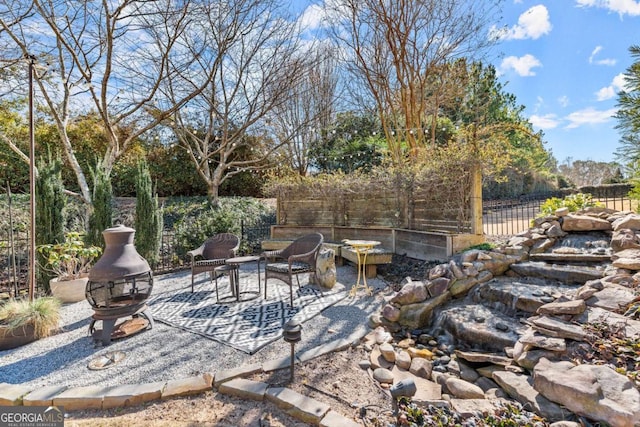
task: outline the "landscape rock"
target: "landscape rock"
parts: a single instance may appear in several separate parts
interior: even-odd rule
[[[429,299],[423,302],[414,304],[404,305],[400,308],[400,317],[398,320],[398,324],[411,328],[417,328],[429,324],[434,310],[452,297],[448,291],[436,297]]]
[[[427,379],[431,379],[432,375],[432,371],[433,365],[432,361],[426,359],[421,357],[414,357],[411,361],[410,368],[409,366],[409,371],[415,375]]]
[[[379,349],[382,356],[387,362],[391,363],[395,363],[396,355],[395,351],[393,347],[390,343],[384,343],[379,346]]]
[[[337,274],[335,262],[335,250],[328,248],[322,248],[318,254],[316,262],[316,278],[318,285],[326,289],[331,289],[335,286]]]
[[[484,392],[479,386],[458,378],[452,377],[446,380],[445,384],[450,393],[454,396],[458,398],[467,399],[484,399]]]
[[[562,228],[564,232],[573,231],[584,231],[607,230],[612,230],[612,225],[606,220],[586,215],[570,214],[562,217]]]
[[[405,370],[409,370],[412,363],[412,359],[411,356],[408,351],[404,350],[400,350],[400,351],[396,353],[395,365],[400,368]]]
[[[563,315],[568,314],[573,315],[582,313],[586,308],[585,302],[581,298],[576,300],[572,300],[560,302],[554,302],[542,305],[537,310],[537,314],[554,315]]]
[[[607,366],[593,365],[576,365],[567,361],[552,362],[543,357],[536,366],[533,373],[533,380],[535,388],[548,399],[565,406],[573,412],[600,421],[604,421],[615,427],[623,427],[636,426],[640,417],[640,393],[626,376],[619,374]]]
[[[493,373],[493,380],[510,396],[535,412],[551,421],[556,421],[564,419],[565,413],[562,408],[539,393],[533,385],[531,377],[506,371],[497,371]]]
[[[424,283],[419,281],[417,282],[411,281],[404,285],[400,290],[390,301],[392,304],[407,305],[417,303],[424,301],[428,298],[429,294],[426,287]]]
[[[392,372],[388,369],[384,368],[378,368],[373,371],[373,378],[377,381],[381,383],[383,383],[392,384],[394,379]]]
[[[382,316],[386,319],[392,322],[397,322],[400,318],[400,309],[397,307],[391,304],[386,304],[383,308],[382,312]]]

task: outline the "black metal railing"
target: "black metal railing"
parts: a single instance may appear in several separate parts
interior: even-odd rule
[[[261,241],[271,238],[271,226],[276,224],[276,214],[275,213],[262,217],[256,221],[252,222],[241,221],[241,249],[245,254],[259,253],[261,250]]]
[[[483,200],[483,230],[485,235],[496,235],[500,236],[517,234],[531,227],[531,221],[540,213],[542,204],[548,199],[552,197],[562,198],[568,195],[580,192],[591,194],[594,200],[607,208],[623,211],[628,210],[635,211],[638,207],[638,201],[630,199],[628,195],[631,186],[627,184],[592,187],[583,187],[577,190],[556,191],[523,195],[516,198],[493,200]]]

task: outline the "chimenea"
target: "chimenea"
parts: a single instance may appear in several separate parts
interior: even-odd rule
[[[136,250],[134,244],[135,229],[119,225],[102,231],[106,246],[103,254],[90,271],[85,294],[94,311],[89,329],[89,333],[96,339],[101,340],[103,345],[110,345],[111,339],[122,338],[153,327],[153,319],[147,311],[148,307],[146,301],[150,296],[153,286],[152,273],[148,263]],[[102,321],[102,330],[96,330],[95,326],[97,321]],[[132,318],[115,325],[117,320],[126,317]]]

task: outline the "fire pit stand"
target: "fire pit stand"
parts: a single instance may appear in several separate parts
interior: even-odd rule
[[[122,318],[123,315],[111,313],[104,314],[96,312],[92,317],[92,321],[89,327],[89,332],[95,340],[100,341],[103,346],[109,345],[112,339],[118,339],[127,337],[133,335],[146,329],[152,329],[154,325],[154,321],[150,314],[146,312],[147,308],[146,304],[130,315],[131,319],[120,323],[116,325],[117,320]],[[95,325],[97,321],[102,321],[102,329],[96,329]]]
[[[120,225],[103,231],[106,247],[102,256],[91,270],[85,293],[87,299],[94,311],[88,333],[105,346],[110,344],[112,339],[123,338],[153,327],[154,323],[147,306],[146,302],[153,288],[152,272],[146,260],[138,254],[133,244],[135,230]],[[118,319],[129,317],[131,318],[116,325]],[[98,321],[102,321],[102,329],[95,329]]]

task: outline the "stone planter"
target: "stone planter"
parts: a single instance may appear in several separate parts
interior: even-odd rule
[[[54,278],[49,281],[52,296],[56,297],[63,303],[73,303],[85,300],[85,293],[88,276],[85,276],[80,278],[72,280],[58,281],[58,278]]]
[[[0,351],[11,349],[27,344],[36,340],[33,325],[27,325],[22,327],[12,328],[6,326],[0,325]]]

